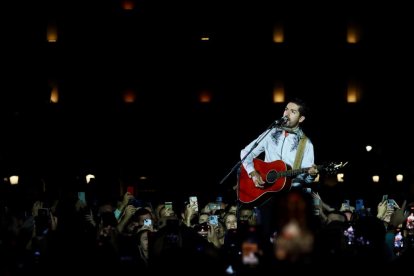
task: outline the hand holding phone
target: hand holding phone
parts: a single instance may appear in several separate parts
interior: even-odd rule
[[[391,206],[389,207],[394,209],[396,208],[400,208],[399,207],[395,200],[393,199],[388,199],[388,206]]]
[[[152,224],[152,220],[150,218],[146,218],[145,220],[144,218],[144,226],[146,226],[150,227]]]
[[[80,191],[82,192],[78,192],[78,198],[80,202],[86,205],[86,195],[84,191]]]
[[[356,211],[362,211],[365,207],[364,208],[364,203],[363,199],[358,199],[357,198],[355,207]]]
[[[218,224],[218,215],[210,215],[209,218],[209,224],[213,226],[217,226]]]
[[[164,203],[165,209],[165,215],[168,216],[172,216],[174,213],[173,209],[173,205],[171,201],[167,201]]]
[[[128,186],[127,189],[127,191],[129,194],[134,196],[135,195],[134,190],[134,186]]]
[[[211,202],[208,204],[210,211],[215,211],[220,209],[220,205],[219,207],[218,204],[214,202]]]
[[[190,196],[189,198],[189,202],[191,207],[194,207],[196,213],[197,212],[199,211],[198,206],[198,200],[196,196]]]
[[[348,200],[344,200],[344,201],[341,205],[340,211],[348,211],[352,210],[350,208],[350,201]]]
[[[315,197],[316,198],[313,198],[314,215],[320,215],[320,205],[321,203],[319,198]]]

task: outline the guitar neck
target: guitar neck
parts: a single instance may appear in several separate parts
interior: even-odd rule
[[[279,172],[281,175],[282,176],[290,177],[298,175],[304,173],[305,173],[312,167],[309,167],[305,168],[289,170],[283,172]],[[315,167],[319,170],[322,170],[323,168],[322,164]]]

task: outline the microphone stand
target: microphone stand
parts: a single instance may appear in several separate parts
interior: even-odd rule
[[[229,172],[220,182],[220,184],[223,184],[228,177],[238,168],[239,168],[244,161],[247,157],[269,133],[275,126],[279,126],[279,125],[284,122],[280,120],[275,120],[277,121],[272,122],[270,126],[267,128],[267,132],[255,142],[252,147],[242,159],[235,164]]]

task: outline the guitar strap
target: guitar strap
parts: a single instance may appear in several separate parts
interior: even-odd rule
[[[302,135],[299,142],[298,148],[296,154],[295,160],[293,165],[293,169],[299,169],[301,165],[303,158],[304,154],[304,150],[307,140],[307,138],[305,134],[302,134]]]

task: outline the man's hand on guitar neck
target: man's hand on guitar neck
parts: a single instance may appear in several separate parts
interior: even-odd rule
[[[258,171],[252,171],[249,175],[251,178],[256,188],[264,188],[264,185],[265,183],[262,178]]]

